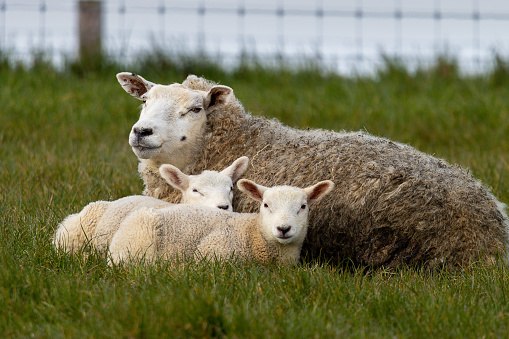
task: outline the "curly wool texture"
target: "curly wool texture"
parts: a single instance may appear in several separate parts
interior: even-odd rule
[[[222,108],[210,114],[201,153],[187,169],[190,173],[198,173],[205,169],[220,169],[241,155],[251,158],[251,165],[244,176],[266,186],[289,185],[304,187],[319,180],[330,179],[336,184],[334,190],[319,204],[311,209],[310,224],[302,255],[310,259],[321,257],[334,263],[350,260],[355,264],[392,267],[404,265],[423,265],[430,268],[440,266],[455,267],[479,259],[490,262],[497,257],[507,258],[509,224],[504,205],[493,196],[489,189],[463,169],[421,152],[409,146],[361,132],[335,132],[317,129],[307,131],[290,128],[273,119],[269,120],[247,114],[241,103],[233,96]],[[139,169],[145,184],[144,194],[158,197],[171,202],[178,201],[179,193],[171,188],[156,172],[152,171],[141,162]],[[256,204],[236,191],[233,210],[240,212],[255,212]],[[209,90],[215,83],[190,75],[182,84],[190,89]]]

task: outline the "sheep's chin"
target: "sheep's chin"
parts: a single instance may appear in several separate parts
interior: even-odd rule
[[[276,240],[281,244],[285,244],[283,245],[289,244],[293,242],[295,237],[293,236],[289,236],[291,237],[276,237]]]
[[[160,153],[161,147],[162,146],[156,147],[151,147],[133,146],[132,149],[136,156],[140,159],[150,159]]]

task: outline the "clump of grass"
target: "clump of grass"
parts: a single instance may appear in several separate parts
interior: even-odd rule
[[[507,86],[509,79],[509,61],[504,59],[501,55],[495,53],[494,60],[494,64],[492,69],[489,75],[490,80],[493,86],[496,87]]]

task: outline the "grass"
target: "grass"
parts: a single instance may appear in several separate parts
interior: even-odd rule
[[[361,268],[332,267],[324,263],[307,263],[295,268],[235,263],[202,263],[175,270],[163,262],[151,267],[110,268],[99,256],[69,256],[55,251],[49,243],[56,225],[67,215],[78,211],[90,201],[115,199],[142,191],[143,185],[137,173],[137,160],[127,144],[128,131],[138,116],[138,103],[121,89],[113,75],[127,69],[158,83],[181,82],[188,73],[194,73],[230,86],[249,111],[269,117],[276,117],[291,126],[348,130],[360,129],[411,145],[469,169],[489,186],[502,202],[509,202],[509,68],[504,60],[497,56],[492,73],[474,76],[460,75],[454,60],[439,59],[434,67],[411,72],[394,60],[388,59],[375,76],[346,78],[313,66],[297,70],[281,67],[270,68],[248,63],[227,71],[212,63],[190,58],[172,59],[155,53],[142,57],[135,65],[123,66],[106,61],[91,65],[71,64],[59,72],[41,60],[27,66],[13,64],[0,57],[0,160],[0,337],[357,337],[443,337],[450,338],[507,337],[509,333],[509,274],[507,267],[474,266],[457,273],[422,271],[418,268],[386,271]]]

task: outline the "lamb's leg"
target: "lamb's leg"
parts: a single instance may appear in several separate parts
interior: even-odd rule
[[[142,208],[131,213],[126,217],[113,237],[109,247],[109,261],[117,264],[123,261],[128,261],[145,260],[149,262],[153,261],[156,257],[156,226],[161,220],[156,210],[151,208]]]
[[[105,201],[99,201],[88,204],[80,213],[70,215],[59,224],[53,240],[53,243],[56,248],[62,249],[69,253],[75,253],[84,248],[89,243],[97,225],[98,220],[101,218],[109,203]]]

